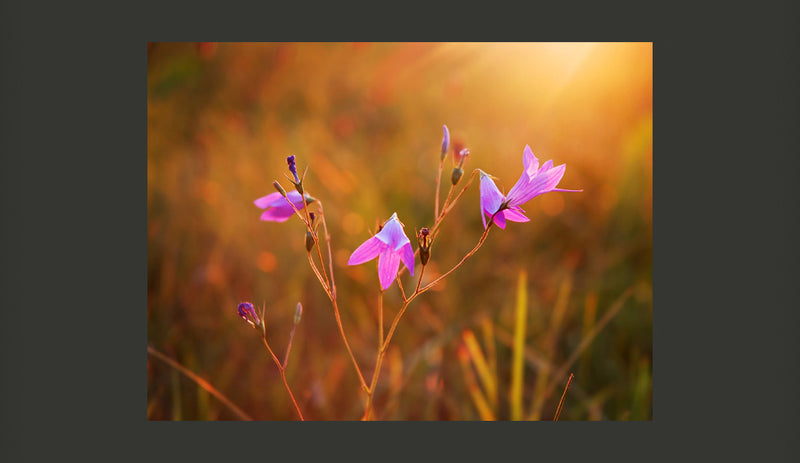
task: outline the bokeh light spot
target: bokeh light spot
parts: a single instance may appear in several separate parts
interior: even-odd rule
[[[564,204],[563,193],[554,192],[556,193],[552,193],[541,195],[541,205],[542,211],[546,214],[550,216],[554,216],[559,214],[564,209]]]
[[[364,222],[360,215],[354,212],[348,212],[343,219],[342,226],[345,232],[349,234],[354,235],[361,233],[364,227]]]
[[[338,249],[334,255],[337,266],[344,267],[348,265],[347,263],[349,259],[350,252],[344,249]]]
[[[257,260],[258,268],[264,272],[269,273],[275,270],[277,265],[277,261],[275,255],[270,252],[265,251],[260,253]]]
[[[208,205],[213,206],[217,205],[220,192],[221,188],[219,184],[213,181],[207,181],[199,183],[201,191],[199,192],[203,199]]]

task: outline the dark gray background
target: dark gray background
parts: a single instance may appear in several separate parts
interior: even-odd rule
[[[256,9],[233,2],[136,3],[68,2],[49,4],[7,0],[0,3],[0,163],[2,197],[0,354],[2,377],[0,388],[0,459],[7,461],[53,461],[73,454],[87,461],[229,460],[243,454],[259,459],[325,457],[456,459],[459,455],[487,461],[512,458],[533,461],[651,461],[797,461],[799,404],[798,318],[798,191],[800,147],[800,7],[786,0],[747,4],[673,3],[653,8],[641,2],[530,3],[515,7],[490,6],[416,7],[407,3],[367,4],[359,8],[298,4],[295,12],[284,11],[285,4],[261,3]],[[165,423],[146,420],[146,42],[168,40],[357,40],[583,41],[654,41],[654,420],[650,422],[580,423]]]

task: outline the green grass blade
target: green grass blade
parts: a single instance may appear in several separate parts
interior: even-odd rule
[[[480,346],[474,334],[471,330],[467,329],[462,334],[462,338],[467,348],[471,360],[474,365],[488,398],[489,401],[494,407],[497,402],[497,382],[492,374],[491,369]]]
[[[521,420],[523,415],[522,396],[523,389],[524,371],[525,333],[527,317],[527,273],[522,269],[519,274],[516,298],[516,314],[514,332],[514,341],[512,357],[511,383],[509,393],[509,399],[511,415],[511,420]]]

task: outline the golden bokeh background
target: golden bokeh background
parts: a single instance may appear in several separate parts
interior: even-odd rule
[[[493,407],[494,419],[509,419],[509,388],[518,277],[524,272],[528,298],[523,393],[526,418],[551,419],[567,378],[553,376],[567,362],[574,377],[560,420],[650,420],[652,415],[652,43],[149,43],[148,48],[148,343],[205,379],[256,420],[296,419],[276,368],[253,331],[235,313],[239,301],[266,304],[267,337],[282,357],[298,300],[306,309],[295,336],[287,377],[308,420],[359,420],[364,405],[358,382],[338,332],[330,303],[306,262],[303,225],[295,219],[285,223],[262,222],[252,200],[273,192],[273,179],[288,186],[285,156],[295,154],[300,171],[308,166],[306,189],[325,204],[345,330],[365,375],[371,375],[377,348],[377,275],[375,262],[348,268],[348,255],[395,211],[413,240],[413,229],[432,225],[435,186],[443,124],[449,126],[453,142],[470,149],[461,186],[476,167],[498,177],[498,187],[507,192],[521,174],[523,148],[528,143],[540,160],[568,165],[559,187],[585,190],[581,193],[547,193],[523,205],[532,221],[493,230],[481,250],[434,290],[418,298],[406,313],[388,352],[375,402],[381,420],[484,420],[472,394],[470,376],[458,359],[468,333],[473,333],[489,359],[500,393]],[[235,415],[201,387],[154,357],[148,358],[148,419],[236,420]],[[447,270],[472,248],[482,231],[476,180],[444,223],[425,279]],[[386,325],[403,301],[395,284],[385,295]],[[452,162],[445,161],[442,201],[447,190]]]

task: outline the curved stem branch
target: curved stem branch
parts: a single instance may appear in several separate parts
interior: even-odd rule
[[[331,286],[330,281],[328,277],[325,269],[324,260],[321,253],[320,249],[318,236],[315,229],[311,225],[311,221],[308,209],[308,205],[304,198],[303,203],[303,209],[305,216],[305,220],[308,227],[312,235],[317,251],[320,261],[321,270],[328,288],[332,287]]]
[[[346,336],[341,319],[339,308],[336,299],[329,295],[333,305],[335,318],[342,338],[351,360],[356,370],[362,389],[369,393],[369,389],[362,373],[353,353]]]
[[[326,244],[328,256],[328,260],[330,269],[330,287],[334,300],[337,296],[336,287],[334,274],[333,263],[331,248],[331,237],[328,231],[327,225],[323,208],[322,202],[318,200],[318,208],[324,231],[326,240]]]
[[[423,275],[426,267],[424,264],[421,269],[419,277],[415,290],[414,294],[420,293],[419,292],[420,285],[423,277]],[[408,300],[406,299],[404,298],[404,300]]]
[[[379,341],[378,345],[380,349],[383,344],[384,325],[383,320],[383,290],[379,294],[378,302],[379,324]]]
[[[435,210],[434,219],[438,218],[439,212],[439,202],[440,188],[442,172],[443,170],[444,158],[442,158],[439,165],[436,185],[435,198]]]
[[[445,273],[413,294],[409,299],[409,301],[416,297],[417,295],[427,291],[458,268],[470,257],[475,254],[485,241],[493,223],[493,221],[489,223],[489,224],[474,248],[465,255],[455,266]]]
[[[266,347],[279,370],[282,380],[286,389],[289,394],[293,404],[297,412],[300,417],[301,421],[305,421],[301,411],[289,386],[285,376],[285,369],[283,365],[282,365],[273,351],[270,347],[265,337],[261,337],[262,341]]]
[[[331,270],[331,279],[328,280],[326,272],[324,277],[317,268],[314,262],[310,251],[307,252],[309,262],[320,283],[331,301],[334,309],[335,318],[342,338],[348,353],[357,373],[362,389],[368,392],[367,384],[355,358],[346,336],[341,319],[333,277],[333,267],[330,246],[330,236],[327,229],[321,201],[317,200],[321,215],[325,232],[329,258],[329,263]],[[317,234],[310,225],[310,217],[308,217],[307,205],[304,199],[304,211],[306,216],[297,209],[291,201],[287,201],[298,216],[306,225],[311,232],[317,247],[324,274],[324,261],[319,250],[319,242]]]
[[[431,234],[431,246],[438,235],[440,226],[443,219],[455,206],[457,202],[466,191],[474,179],[475,175],[479,172],[479,169],[474,169],[469,179],[457,196],[449,203],[449,207],[446,202],[440,215],[438,214],[433,226],[430,228]],[[398,278],[406,269],[406,267],[402,267],[398,273]],[[415,259],[419,253],[419,247],[415,251]],[[453,190],[451,186],[451,194]]]

